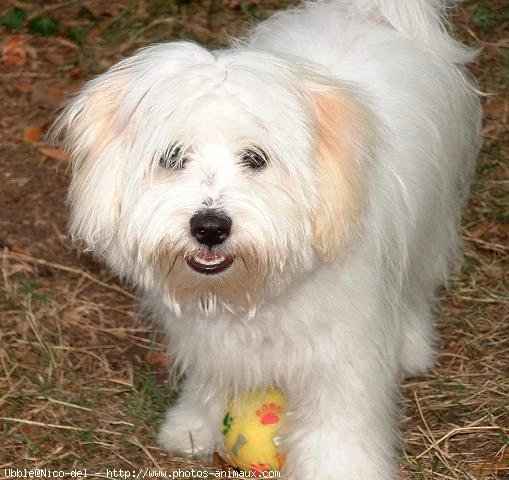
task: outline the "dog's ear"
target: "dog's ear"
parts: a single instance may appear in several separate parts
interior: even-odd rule
[[[62,112],[50,130],[50,138],[53,142],[62,137],[64,150],[70,155],[71,181],[68,194],[68,202],[70,206],[70,217],[69,228],[73,238],[85,243],[87,247],[100,255],[107,249],[114,234],[120,208],[118,184],[120,180],[119,162],[114,160],[119,157],[121,127],[116,120],[115,115],[128,81],[124,76],[107,72],[89,83],[76,95]]]
[[[368,165],[370,161],[374,139],[374,123],[370,113],[355,98],[355,93],[348,88],[321,85],[315,81],[312,88],[312,97],[314,116],[315,152],[314,165],[317,189],[317,200],[313,218],[313,241],[316,249],[324,261],[331,261],[337,258],[347,245],[354,239],[358,229],[362,212],[365,206],[365,182]]]

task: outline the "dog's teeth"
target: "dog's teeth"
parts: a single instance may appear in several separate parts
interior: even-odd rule
[[[195,256],[194,260],[198,263],[209,266],[214,265],[218,265],[224,262],[225,260],[225,256],[221,256],[209,258],[205,258],[201,256]]]

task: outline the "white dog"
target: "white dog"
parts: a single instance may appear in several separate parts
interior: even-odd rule
[[[86,85],[61,116],[55,131],[64,131],[73,161],[70,192],[71,232],[119,275],[136,286],[167,330],[171,355],[186,375],[180,399],[168,413],[158,439],[167,450],[210,454],[221,440],[218,426],[227,400],[245,390],[277,386],[286,393],[290,406],[282,443],[287,455],[283,478],[307,480],[386,480],[396,478],[394,459],[398,446],[395,413],[401,376],[417,374],[432,365],[435,340],[432,312],[433,293],[459,255],[459,223],[480,141],[480,108],[478,94],[463,67],[476,55],[448,36],[443,0],[340,0],[310,2],[261,23],[248,38],[229,49],[210,51],[189,41],[153,45],[126,59]]]

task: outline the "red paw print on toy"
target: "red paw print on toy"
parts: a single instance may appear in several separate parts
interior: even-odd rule
[[[250,464],[249,467],[250,471],[256,476],[254,477],[262,477],[264,472],[268,472],[272,471],[269,465],[264,463],[258,463],[256,464]]]
[[[263,425],[270,425],[278,423],[280,419],[278,415],[281,409],[279,406],[274,403],[270,403],[268,404],[263,404],[261,408],[256,411],[256,415],[260,418],[260,423]]]

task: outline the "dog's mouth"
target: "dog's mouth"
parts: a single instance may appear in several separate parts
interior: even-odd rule
[[[190,268],[199,273],[210,275],[220,273],[224,271],[230,267],[234,261],[234,257],[221,252],[217,252],[210,250],[201,252],[193,256],[187,257],[186,261]]]

